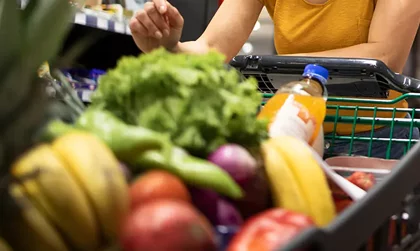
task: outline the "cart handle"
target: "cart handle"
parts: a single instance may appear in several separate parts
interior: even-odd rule
[[[392,89],[402,93],[420,93],[420,80],[410,77],[395,73],[386,66],[382,61],[373,59],[339,58],[311,57],[276,56],[274,55],[260,56],[250,55],[252,56],[237,56],[229,63],[234,67],[243,71],[252,70],[257,70],[266,73],[301,74],[307,64],[318,64],[328,69],[330,76],[356,78],[376,77],[378,84],[385,85],[388,89]]]

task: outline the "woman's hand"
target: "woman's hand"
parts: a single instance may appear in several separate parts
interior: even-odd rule
[[[162,46],[171,51],[175,51],[181,36],[184,24],[184,20],[177,9],[165,0],[152,0],[154,1],[145,3],[144,8],[136,13],[130,22],[130,27],[134,41],[141,50],[146,53]]]
[[[212,49],[216,50],[225,55],[228,63],[239,51],[248,38],[260,14],[263,7],[262,1],[258,0],[225,0],[215,15],[205,31],[196,41],[184,42],[179,42],[184,24],[183,18],[175,7],[165,0],[153,0],[153,2],[146,3],[144,9],[139,11],[131,21],[130,26],[134,40],[139,48],[146,53],[161,46],[173,52],[200,54],[205,53]]]

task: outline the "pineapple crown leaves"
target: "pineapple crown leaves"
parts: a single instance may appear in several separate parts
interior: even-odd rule
[[[58,0],[31,0],[24,10],[18,9],[15,1],[7,0],[0,0],[0,35],[2,42],[0,49],[0,99],[7,100],[7,105],[0,105],[0,121],[8,117],[17,109],[24,99],[31,95],[31,82],[36,76],[37,68],[44,62],[53,59],[59,51],[64,39],[70,28],[70,19],[73,14],[71,6],[68,1]]]
[[[33,134],[41,126],[45,117],[46,99],[46,94],[41,85],[36,80],[38,67],[44,62],[55,58],[71,26],[70,21],[74,11],[67,0],[31,0],[24,10],[17,8],[16,1],[10,0],[0,0],[0,36],[1,40],[0,49],[0,99],[3,103],[0,106],[0,177],[7,172],[13,160],[31,146]]]

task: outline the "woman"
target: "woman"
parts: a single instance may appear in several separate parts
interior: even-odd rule
[[[226,55],[227,62],[236,55],[248,38],[264,6],[266,7],[273,20],[275,28],[275,43],[278,54],[294,56],[306,56],[372,58],[379,59],[389,66],[394,72],[401,72],[408,57],[409,52],[420,23],[420,5],[419,0],[225,0],[202,36],[196,41],[181,43],[180,39],[184,22],[182,17],[175,7],[165,0],[154,0],[145,5],[144,9],[139,11],[131,20],[130,25],[134,40],[139,48],[146,53],[158,47],[163,46],[172,52],[195,53],[204,53],[213,48]],[[389,156],[386,156],[388,144],[379,142],[372,145],[371,156],[382,157],[400,158],[404,151],[404,144],[393,143]],[[406,128],[395,127],[392,133],[389,127],[376,127],[374,137],[382,138],[401,138],[406,139],[410,137],[410,130]],[[354,155],[368,155],[369,143],[357,142],[351,148]],[[334,144],[334,152],[345,153],[350,149],[349,143],[337,141]],[[360,125],[356,127],[357,136],[366,136],[370,137],[371,125]],[[336,134],[349,135],[352,131],[352,124],[340,124],[336,130]],[[407,108],[407,103],[403,101],[387,106],[399,108]],[[392,112],[378,112],[377,117],[392,117]],[[331,133],[333,128],[331,124],[324,124],[325,133]],[[390,90],[389,99],[393,99],[402,94]],[[417,128],[412,131],[411,138],[419,139],[419,132]],[[372,112],[359,112],[358,116],[373,116]],[[397,114],[398,119],[411,116],[402,112]],[[340,111],[340,115],[353,116],[353,112]]]

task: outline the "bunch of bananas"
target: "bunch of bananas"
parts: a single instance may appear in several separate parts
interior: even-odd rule
[[[269,180],[273,196],[274,203],[276,207],[280,207],[305,214],[311,217],[318,226],[326,226],[335,218],[335,207],[325,174],[313,156],[312,152],[307,144],[295,138],[287,136],[280,136],[282,137],[272,138],[262,144],[262,151],[266,170]]]
[[[71,250],[90,251],[101,250],[104,246],[108,246],[116,240],[121,221],[128,211],[129,204],[128,191],[128,186],[118,161],[109,148],[93,135],[83,132],[72,132],[57,139],[49,145],[45,144],[37,146],[28,152],[15,162],[11,169],[12,180],[7,187],[6,191],[2,193],[0,218],[1,235],[14,251],[67,251]]]

